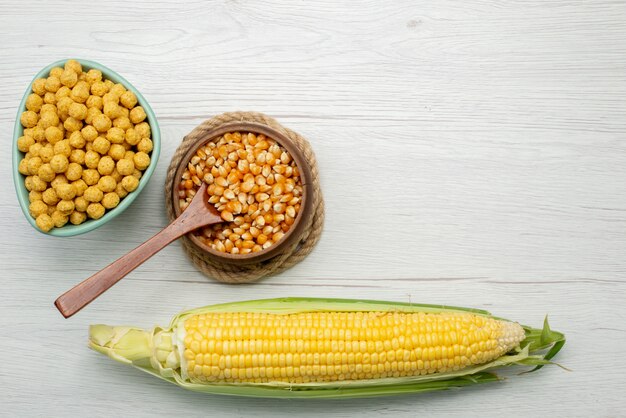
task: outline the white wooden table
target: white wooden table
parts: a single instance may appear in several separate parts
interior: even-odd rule
[[[0,123],[4,145],[0,166],[2,201],[0,215],[1,320],[0,415],[9,416],[311,416],[445,416],[623,416],[625,401],[626,287],[626,1],[370,1],[366,2],[214,1],[81,2],[4,0],[0,5]],[[331,402],[262,400],[210,396],[187,392],[86,349],[86,334],[89,323],[164,324],[180,310],[212,303],[289,295],[369,298],[473,306],[537,326],[549,312],[553,328],[566,332],[569,341],[557,359],[572,372],[552,367],[497,384],[432,395]],[[251,285],[231,286],[207,279],[191,266],[177,243],[169,247],[71,320],[63,320],[51,303],[59,294],[160,230],[166,223],[162,185],[169,159],[183,136],[205,118],[229,110],[261,110],[309,138],[317,154],[327,205],[325,232],[316,250],[302,263],[284,274]],[[47,237],[30,228],[19,209],[11,180],[9,145],[17,105],[32,76],[49,62],[68,57],[91,58],[118,71],[135,85],[153,106],[162,129],[163,151],[152,182],[125,215],[89,234],[69,239]]]

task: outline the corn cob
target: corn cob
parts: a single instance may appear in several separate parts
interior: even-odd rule
[[[90,328],[90,347],[118,361],[129,364],[191,390],[223,394],[276,397],[355,397],[436,390],[498,380],[497,376],[487,371],[514,364],[540,367],[559,351],[565,340],[562,334],[550,330],[546,322],[542,331],[491,316],[488,312],[463,308],[368,301],[329,299],[287,298],[215,305],[184,312],[175,317],[168,328],[156,327],[149,331],[134,328],[95,325]],[[535,352],[552,347],[543,357]]]

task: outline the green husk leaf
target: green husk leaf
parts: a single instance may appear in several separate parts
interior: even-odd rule
[[[488,311],[450,306],[387,302],[368,300],[302,298],[281,298],[220,304],[186,311],[174,317],[169,329],[156,328],[151,331],[145,331],[130,327],[109,327],[101,325],[93,326],[90,331],[90,347],[118,361],[132,365],[146,372],[190,390],[207,393],[240,396],[286,398],[345,398],[383,396],[398,394],[427,392],[493,382],[500,379],[493,370],[513,366],[536,366],[532,371],[550,363],[550,359],[561,349],[565,342],[564,335],[550,329],[546,318],[542,330],[524,326],[526,337],[516,350],[488,363],[466,368],[460,371],[408,377],[336,382],[293,384],[283,383],[263,384],[201,384],[189,382],[183,378],[178,370],[165,367],[153,359],[152,337],[158,333],[174,334],[174,330],[190,316],[208,312],[227,312],[240,311],[285,314],[300,312],[346,311],[415,312],[466,312],[494,318]]]

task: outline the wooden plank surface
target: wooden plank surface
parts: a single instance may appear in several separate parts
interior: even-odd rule
[[[0,263],[4,288],[0,298],[3,365],[0,369],[0,415],[9,416],[267,416],[471,416],[619,416],[624,414],[626,319],[626,192],[626,1],[378,1],[346,2],[234,1],[48,2],[5,0],[0,3],[0,123],[5,145],[0,164]],[[569,341],[557,360],[572,371],[552,367],[490,386],[424,396],[326,402],[241,399],[188,393],[98,355],[86,348],[87,326],[92,323],[164,324],[180,309],[227,301],[292,295],[343,296],[475,306],[537,326],[548,312],[554,328],[566,332]],[[51,304],[58,295],[165,226],[163,183],[168,161],[182,137],[205,118],[228,110],[254,110],[266,113],[309,138],[317,154],[327,206],[327,221],[320,245],[304,262],[285,273],[248,286],[223,285],[202,276],[186,259],[177,243],[169,247],[75,317],[64,321]],[[68,239],[47,237],[31,229],[20,212],[12,187],[9,146],[17,105],[32,76],[49,62],[68,57],[93,59],[121,73],[145,95],[159,117],[164,145],[158,168],[146,190],[123,216],[92,233]]]

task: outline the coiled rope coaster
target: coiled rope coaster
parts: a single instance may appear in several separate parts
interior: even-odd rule
[[[179,182],[174,178],[180,165],[187,162],[182,159],[192,149],[196,149],[201,141],[205,140],[211,131],[235,122],[251,122],[264,125],[279,132],[291,141],[303,155],[311,170],[310,197],[312,201],[311,215],[301,221],[306,221],[297,238],[292,243],[270,259],[252,264],[224,262],[200,248],[187,235],[180,239],[184,251],[198,269],[207,276],[226,283],[248,283],[286,270],[303,260],[312,250],[320,238],[325,216],[324,203],[319,181],[319,174],[315,155],[308,141],[302,136],[278,123],[275,119],[258,112],[229,112],[214,117],[205,121],[186,135],[174,154],[168,168],[165,184],[165,198],[168,217],[171,222],[176,217],[174,205],[179,203],[173,201],[173,186]]]

